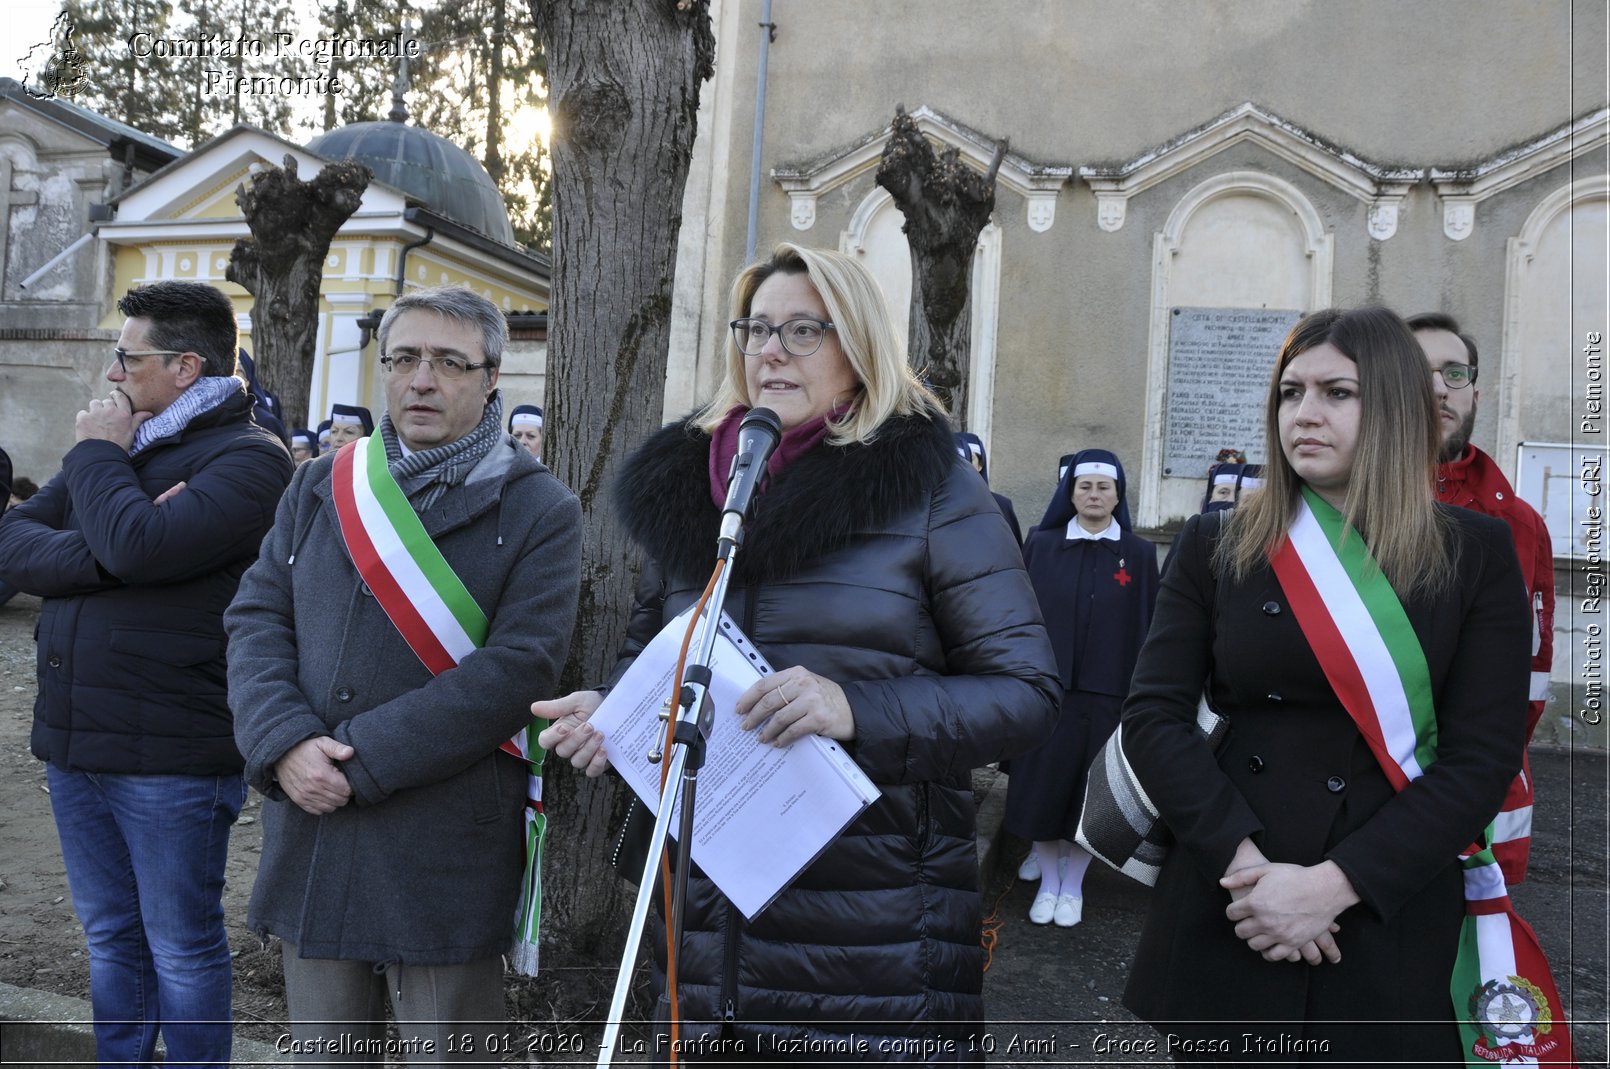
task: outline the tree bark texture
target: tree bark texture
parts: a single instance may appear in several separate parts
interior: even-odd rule
[[[616,519],[607,492],[623,458],[661,423],[676,253],[685,183],[692,153],[701,84],[713,70],[714,42],[706,0],[532,0],[532,14],[545,52],[551,114],[554,222],[544,461],[581,497],[585,542],[578,618],[563,689],[598,686],[613,665],[624,637],[641,556]],[[549,761],[543,797],[550,824],[544,903],[544,961],[597,966],[620,958],[632,891],[610,869],[609,852],[629,795],[614,776],[587,781],[562,762]]]
[[[311,426],[308,409],[315,352],[323,265],[335,233],[357,208],[372,175],[368,167],[350,160],[326,164],[311,181],[300,181],[295,158],[287,154],[282,168],[267,168],[237,189],[236,198],[253,237],[236,241],[224,276],[253,294],[252,324],[253,352],[262,385],[280,398],[288,427]]]
[[[898,107],[889,141],[882,154],[875,181],[890,193],[902,213],[912,261],[912,279],[908,347],[909,360],[946,402],[959,430],[967,427],[967,390],[970,367],[970,274],[978,237],[993,211],[996,176],[1007,146],[1000,141],[987,172],[982,175],[962,162],[956,147],[938,154],[913,119]]]

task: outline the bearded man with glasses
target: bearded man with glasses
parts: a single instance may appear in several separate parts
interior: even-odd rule
[[[1492,457],[1469,443],[1477,409],[1477,346],[1452,316],[1442,313],[1422,313],[1407,320],[1433,371],[1434,394],[1441,418],[1442,444],[1437,472],[1437,500],[1504,520],[1511,530],[1531,604],[1533,621],[1531,689],[1527,714],[1527,744],[1547,704],[1555,601],[1552,542],[1544,520],[1533,507],[1519,497]],[[1509,885],[1524,881],[1529,853],[1533,796],[1530,772],[1524,757],[1521,771],[1512,784],[1495,822],[1493,852]]]
[[[252,929],[281,939],[293,1054],[300,1060],[327,1062],[331,1053],[401,1053],[430,1060],[485,1060],[487,1048],[462,1040],[469,1023],[503,1020],[503,954],[525,970],[535,966],[536,904],[521,889],[541,893],[536,855],[545,825],[527,773],[541,774],[509,750],[514,736],[530,727],[529,694],[555,686],[568,649],[580,576],[580,508],[576,497],[504,431],[497,375],[507,334],[504,316],[492,303],[463,287],[412,291],[394,301],[377,330],[387,404],[377,431],[298,469],[265,544],[228,614],[230,696],[249,781],[265,794],[262,858],[247,917]],[[398,1022],[399,1046],[387,1048],[386,1000]]]
[[[231,299],[210,285],[166,280],[130,291],[117,304],[127,319],[106,367],[111,393],[80,410],[62,470],[35,495],[0,518],[0,579],[44,598],[37,637],[38,691],[30,747],[44,761],[73,903],[88,940],[97,1054],[100,1063],[150,1064],[160,1032],[170,1065],[227,1063],[231,1052],[231,961],[221,900],[228,838],[246,793],[226,695],[223,614],[256,553],[293,468],[286,446],[253,420],[253,399],[236,376],[237,326]]]

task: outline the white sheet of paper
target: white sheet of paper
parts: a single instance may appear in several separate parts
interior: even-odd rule
[[[758,742],[758,731],[743,732],[734,706],[743,692],[773,669],[725,614],[711,660],[714,715],[705,764],[699,775],[694,815],[692,858],[749,920],[759,913],[880,793],[839,744],[819,736],[807,736],[783,750]],[[660,766],[647,755],[663,743],[665,725],[656,715],[670,698],[677,656],[692,613],[691,608],[669,623],[642,652],[589,720],[603,735],[608,759],[652,812],[658,808]],[[680,822],[680,798],[670,826],[674,838]]]

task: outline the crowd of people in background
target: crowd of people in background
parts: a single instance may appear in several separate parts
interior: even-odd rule
[[[778,1041],[876,1036],[931,1062],[920,1040],[957,1042],[983,1025],[983,961],[971,770],[995,762],[1010,776],[1005,828],[1032,845],[1017,875],[1039,884],[1028,916],[1036,925],[1077,926],[1091,854],[1075,842],[1094,760],[1121,721],[1124,757],[1176,840],[1163,862],[1124,1000],[1190,1060],[1253,1056],[1239,1036],[1318,1060],[1456,1060],[1496,1040],[1467,1032],[1472,1011],[1502,1013],[1471,917],[1514,918],[1504,887],[1525,878],[1531,796],[1524,751],[1545,699],[1554,601],[1547,529],[1470,437],[1476,410],[1477,345],[1449,315],[1327,310],[1304,316],[1272,359],[1260,463],[1235,448],[1207,463],[1201,514],[1184,523],[1160,570],[1155,542],[1132,526],[1124,464],[1098,442],[1063,457],[1042,519],[1023,535],[1011,501],[990,489],[984,441],[953,429],[941,402],[912,370],[878,284],[856,258],[784,243],[735,279],[721,384],[701,409],[653,434],[622,469],[611,503],[647,561],[611,685],[705,587],[743,416],[764,405],[782,424],[727,609],[775,668],[725,712],[774,747],[816,734],[841,744],[881,795],[763,911],[747,921],[711,880],[691,873],[680,954],[650,937],[661,1001],[674,998],[682,1035],[730,1061],[763,1060]],[[0,605],[19,590],[41,597],[33,753],[45,762],[72,898],[88,941],[100,1060],[148,1064],[161,1035],[171,1064],[230,1059],[230,964],[221,897],[225,851],[249,784],[264,796],[264,843],[247,923],[281,942],[292,1031],[308,1061],[384,1043],[388,1003],[402,1042],[446,1056],[464,1023],[502,1020],[504,959],[534,963],[543,835],[605,834],[606,829],[546,828],[540,789],[543,749],[595,777],[610,771],[608,740],[588,723],[609,686],[558,696],[581,575],[581,505],[542,462],[544,409],[504,405],[497,383],[508,330],[494,305],[462,287],[415,290],[395,300],[378,327],[385,410],[337,402],[317,429],[291,427],[240,346],[230,299],[202,283],[162,282],[129,291],[103,397],[86,402],[59,473],[37,488],[0,453]],[[1197,730],[1202,703],[1231,725],[1222,743]],[[1543,985],[1521,936],[1514,933],[1515,973]]]

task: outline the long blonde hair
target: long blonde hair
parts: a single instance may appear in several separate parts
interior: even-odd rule
[[[1280,381],[1284,366],[1301,354],[1328,342],[1358,366],[1361,410],[1358,439],[1342,512],[1348,524],[1364,536],[1375,561],[1400,595],[1441,590],[1452,579],[1453,565],[1446,538],[1447,521],[1435,506],[1435,473],[1440,441],[1440,428],[1428,362],[1405,322],[1387,308],[1367,308],[1350,311],[1330,309],[1309,314],[1296,324],[1284,342],[1271,378],[1265,408],[1266,458],[1262,487],[1233,511],[1217,550],[1217,562],[1236,578],[1244,578],[1281,544],[1296,514],[1302,481],[1288,462],[1279,433]]]
[[[784,243],[777,244],[769,259],[751,264],[741,271],[732,285],[730,306],[732,319],[748,317],[754,295],[760,285],[774,274],[805,274],[820,296],[844,354],[861,385],[847,412],[830,423],[829,441],[837,445],[871,441],[883,423],[892,416],[944,410],[940,401],[919,381],[906,362],[905,344],[895,333],[887,299],[877,281],[863,265],[845,254]],[[725,352],[725,376],[714,397],[694,418],[706,433],[713,432],[733,406],[753,406],[747,390],[746,358],[728,331]]]

